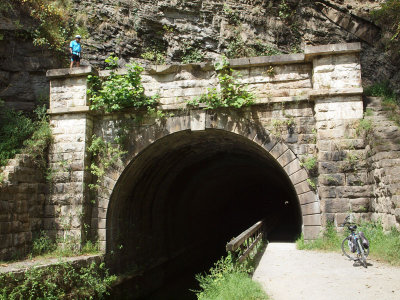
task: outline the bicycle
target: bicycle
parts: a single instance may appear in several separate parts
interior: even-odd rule
[[[367,240],[362,232],[356,232],[357,228],[356,224],[352,222],[349,222],[349,216],[345,218],[345,222],[341,226],[346,226],[350,231],[350,235],[345,238],[342,242],[341,246],[343,254],[351,260],[358,261],[367,269],[367,264],[366,259],[369,254],[369,245]]]

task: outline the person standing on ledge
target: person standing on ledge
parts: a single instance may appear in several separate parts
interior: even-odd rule
[[[80,35],[76,35],[74,40],[70,42],[70,51],[71,57],[70,68],[72,68],[75,61],[76,67],[80,67],[81,51],[81,42],[80,44],[81,37]]]

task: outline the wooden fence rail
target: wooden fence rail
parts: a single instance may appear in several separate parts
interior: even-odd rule
[[[250,254],[253,249],[257,244],[259,242],[263,239],[264,233],[264,221],[260,221],[255,224],[243,232],[238,236],[232,239],[226,246],[226,250],[232,253],[233,257],[240,263],[243,262],[246,257]]]

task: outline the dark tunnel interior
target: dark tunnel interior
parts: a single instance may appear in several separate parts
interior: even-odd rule
[[[260,220],[265,220],[268,241],[294,241],[301,233],[302,221],[300,208],[295,190],[281,166],[262,147],[242,136],[215,129],[197,132],[185,131],[162,138],[148,147],[137,156],[122,175],[115,188],[110,203],[107,219],[107,253],[116,272],[133,274],[137,272],[140,276],[131,275],[136,281],[136,291],[130,294],[132,299],[147,299],[141,297],[179,275],[186,274],[194,279],[194,274],[206,270],[225,253],[225,245],[229,240]],[[157,299],[155,293],[151,299]],[[159,299],[169,299],[164,296]]]

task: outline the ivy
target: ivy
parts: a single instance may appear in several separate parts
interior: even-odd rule
[[[101,110],[107,112],[112,112],[121,110],[125,108],[146,108],[156,106],[158,96],[148,97],[144,94],[144,88],[141,82],[141,73],[144,69],[136,63],[128,64],[127,67],[127,74],[125,75],[116,74],[115,69],[118,65],[118,57],[110,56],[105,61],[108,66],[107,69],[111,70],[110,75],[104,79],[91,75],[88,76],[88,84],[90,87],[87,92],[90,99],[91,104],[90,106],[92,110]]]
[[[91,144],[88,148],[88,150],[93,156],[96,160],[96,162],[92,162],[89,168],[90,173],[96,177],[95,183],[89,184],[89,188],[93,190],[97,190],[100,186],[100,184],[105,174],[108,169],[116,164],[123,155],[127,153],[126,151],[122,150],[120,144],[114,145],[112,143],[104,141],[103,138],[93,135]]]
[[[204,94],[189,101],[188,102],[189,105],[197,106],[201,103],[205,105],[205,109],[213,109],[223,107],[228,107],[239,108],[253,104],[255,99],[255,95],[247,90],[245,86],[238,82],[234,75],[234,71],[229,67],[229,62],[226,57],[223,57],[222,61],[215,64],[215,69],[217,72],[217,76],[219,83],[219,89],[215,88],[209,89],[208,93]]]

